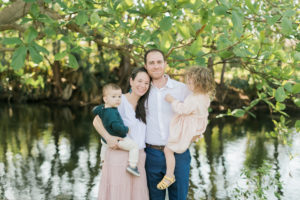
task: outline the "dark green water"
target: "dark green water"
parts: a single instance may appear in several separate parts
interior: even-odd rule
[[[0,104],[0,199],[17,200],[37,200],[68,199],[81,200],[86,199],[93,200],[97,199],[98,186],[101,172],[99,165],[100,146],[99,137],[92,125],[93,117],[90,112],[91,108],[47,106],[43,105],[14,105]],[[262,115],[254,119],[238,120],[234,118],[218,119],[212,120],[207,130],[205,138],[190,147],[192,156],[190,182],[189,200],[208,199],[252,199],[235,197],[235,189],[253,192],[256,187],[252,184],[247,184],[247,179],[240,174],[244,167],[250,168],[252,173],[256,173],[266,160],[272,166],[269,175],[261,178],[262,187],[269,186],[264,192],[268,199],[280,199],[295,200],[300,199],[300,135],[291,127],[292,137],[291,135],[292,146],[283,145],[277,140],[265,137],[265,132],[271,130],[272,124],[268,116]]]

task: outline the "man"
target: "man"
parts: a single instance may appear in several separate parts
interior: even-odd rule
[[[164,100],[166,94],[170,94],[177,99],[183,101],[189,92],[186,86],[182,83],[174,80],[165,74],[166,63],[163,52],[157,49],[153,49],[146,52],[144,57],[145,67],[152,80],[151,87],[148,99],[146,118],[147,120],[146,143],[146,162],[145,166],[147,175],[147,180],[150,198],[152,200],[165,200],[166,190],[161,190],[157,189],[157,185],[163,178],[166,172],[166,163],[164,153],[163,151],[164,147],[167,143],[169,132],[169,125],[174,113],[172,110],[171,105]],[[176,163],[175,174],[176,181],[168,188],[169,200],[183,200],[187,198],[189,181],[189,176],[191,156],[189,150],[181,154],[175,154]]]

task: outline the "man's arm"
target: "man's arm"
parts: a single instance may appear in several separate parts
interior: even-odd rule
[[[106,130],[103,125],[101,118],[97,115],[96,115],[93,121],[93,125],[98,133],[105,139],[109,147],[114,149],[117,148],[118,148],[118,142],[119,140],[123,140],[123,138],[114,136],[111,136]]]

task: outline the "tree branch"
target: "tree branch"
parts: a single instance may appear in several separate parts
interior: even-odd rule
[[[24,32],[25,30],[26,29],[21,26],[17,24],[3,24],[5,25],[0,25],[0,31],[11,30],[18,30],[20,32]]]
[[[168,58],[171,53],[175,50],[186,46],[190,46],[196,39],[197,41],[197,39],[200,34],[201,33],[203,32],[205,27],[206,27],[206,24],[205,24],[198,30],[197,31],[195,37],[187,43],[184,44],[180,46],[174,47],[172,47],[170,51],[167,53],[165,57]]]

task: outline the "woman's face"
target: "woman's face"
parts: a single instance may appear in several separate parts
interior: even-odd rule
[[[145,72],[138,72],[138,73],[134,79],[130,78],[130,83],[131,89],[134,94],[138,96],[142,96],[146,93],[149,88],[150,84],[150,79],[149,75]]]

